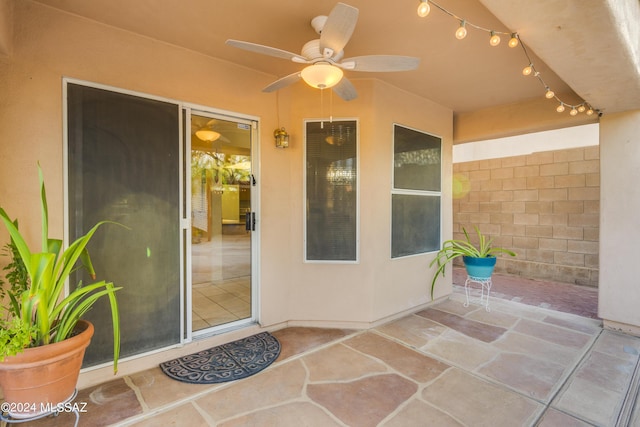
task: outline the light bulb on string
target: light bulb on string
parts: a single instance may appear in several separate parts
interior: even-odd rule
[[[546,90],[545,97],[548,99],[550,99],[554,98],[555,94],[551,89],[547,87]]]
[[[498,34],[497,34],[493,31],[491,31],[490,36],[491,34],[490,40],[490,42],[489,40],[491,46],[496,46],[500,44],[500,38]]]
[[[560,113],[564,112],[565,111],[565,107],[563,103],[560,103],[560,104],[556,109],[557,112]]]
[[[582,104],[578,106],[578,112],[582,113],[585,112],[586,108],[584,105],[585,104]]]
[[[508,46],[512,48],[518,46],[519,42],[517,33],[513,33],[512,32],[511,37],[508,43]]]
[[[529,76],[533,71],[533,64],[530,64],[522,70],[522,74],[525,76]]]
[[[576,116],[578,113],[577,109],[574,107],[573,107],[570,112],[571,117],[572,116]]]
[[[428,0],[420,0],[420,3],[417,9],[417,15],[421,17],[425,17],[429,14],[430,10],[430,5],[428,4]]]
[[[586,114],[590,116],[591,115],[595,112],[594,111],[592,108],[589,108],[586,112]]]
[[[466,25],[466,21],[461,19],[459,28],[457,29],[455,33],[455,37],[460,40],[464,39],[465,38],[467,34],[467,30],[465,26]]]

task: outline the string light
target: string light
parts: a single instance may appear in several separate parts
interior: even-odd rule
[[[490,34],[490,44],[491,46],[495,46],[499,45],[501,40],[498,34],[497,34],[493,31],[491,31]]]
[[[551,99],[555,97],[555,93],[548,87],[547,86],[545,96],[547,99]]]
[[[422,17],[426,17],[429,13],[430,11],[430,7],[428,1],[429,0],[421,0],[419,5],[417,11],[418,16]]]
[[[548,99],[555,99],[560,103],[555,110],[559,113],[564,112],[566,108],[570,108],[569,113],[572,116],[576,116],[579,112],[591,116],[597,111],[599,115],[603,114],[598,110],[594,110],[588,103],[584,102],[574,105],[568,104],[559,99],[556,95],[544,81],[540,73],[536,70],[525,46],[517,32],[502,32],[476,25],[457,15],[451,12],[432,0],[419,0],[417,12],[420,17],[425,17],[430,13],[431,5],[460,22],[459,26],[455,33],[455,37],[460,40],[464,39],[467,35],[467,25],[490,34],[490,46],[496,46],[500,44],[500,35],[504,35],[509,37],[508,45],[511,49],[520,45],[528,61],[528,65],[522,70],[522,75],[527,76],[532,75],[537,78],[545,90],[545,97]]]
[[[517,33],[513,33],[512,32],[511,37],[508,43],[508,46],[511,48],[517,47],[519,43],[518,37]]]
[[[455,35],[457,39],[461,40],[465,38],[467,34],[467,31],[465,25],[466,23],[463,19],[462,21],[461,19],[459,28],[456,31]]]

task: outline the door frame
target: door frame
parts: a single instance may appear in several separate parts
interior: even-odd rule
[[[183,322],[183,342],[187,343],[198,339],[205,338],[259,323],[259,277],[260,267],[259,262],[260,232],[260,213],[259,134],[259,117],[190,103],[183,103],[182,108],[184,144],[182,166],[184,171],[182,175],[183,208],[182,219],[183,251],[185,258],[183,265],[183,287],[185,296]],[[187,191],[191,183],[187,181],[191,167],[191,132],[189,132],[192,114],[249,125],[251,130],[251,174],[253,178],[251,190],[251,210],[255,215],[255,230],[251,231],[251,317],[193,332],[192,327],[192,284],[191,239],[187,238],[191,232],[191,191]]]

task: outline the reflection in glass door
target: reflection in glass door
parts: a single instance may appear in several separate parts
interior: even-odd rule
[[[251,191],[253,179],[251,171],[251,140],[252,132],[250,124],[210,116],[191,114],[191,259],[192,331],[199,331],[231,323],[252,317],[251,296],[251,238],[252,218]]]

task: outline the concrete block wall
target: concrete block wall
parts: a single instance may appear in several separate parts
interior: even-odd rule
[[[473,226],[477,225],[483,233],[494,238],[494,245],[511,249],[517,253],[517,257],[499,256],[496,272],[544,280],[548,280],[597,287],[598,283],[600,178],[599,146],[590,146],[510,157],[466,162],[454,164],[453,227],[455,240],[464,238],[462,227],[474,234]]]

